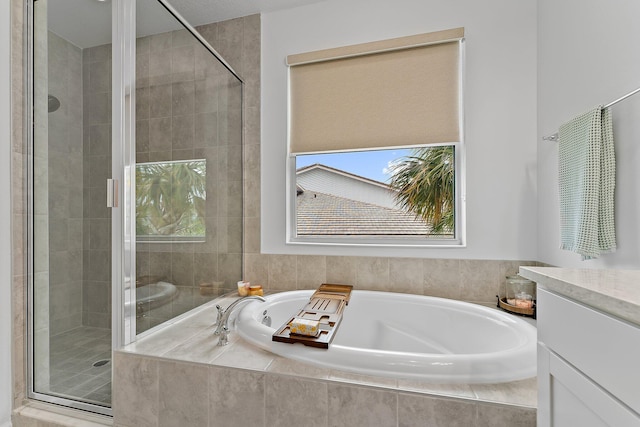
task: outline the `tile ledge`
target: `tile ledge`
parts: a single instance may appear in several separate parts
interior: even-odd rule
[[[80,426],[87,427],[98,427],[113,426],[113,419],[107,416],[103,416],[86,412],[81,410],[76,410],[42,402],[34,401],[26,401],[24,405],[14,409],[12,412],[12,417],[14,424],[18,427],[23,424],[18,419],[43,421],[49,423],[53,426],[61,426],[76,427]]]

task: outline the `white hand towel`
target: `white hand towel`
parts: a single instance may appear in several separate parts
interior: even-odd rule
[[[559,156],[560,221],[561,229],[561,248],[581,254],[583,260],[597,258],[603,253],[614,252],[616,248],[614,216],[615,160],[611,111],[600,106],[577,117],[560,127],[558,140]]]

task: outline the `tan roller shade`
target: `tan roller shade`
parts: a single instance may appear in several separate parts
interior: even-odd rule
[[[460,41],[464,35],[463,28],[290,56],[286,59],[290,67],[290,150],[292,154],[370,149],[399,146],[411,146],[435,143],[458,142],[460,138],[459,94],[460,90]]]

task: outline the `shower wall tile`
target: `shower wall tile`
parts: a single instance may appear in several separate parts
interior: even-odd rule
[[[88,113],[89,124],[105,124],[110,122],[111,104],[110,94],[103,92],[101,93],[96,93],[85,95],[84,99],[86,100],[88,110],[85,110],[85,114]]]
[[[171,47],[172,35],[169,31],[165,33],[162,33],[149,36],[150,51],[151,53],[162,52],[167,52]]]
[[[196,71],[197,75],[195,83],[195,96],[194,100],[195,104],[195,108],[198,113],[217,113],[219,109],[219,79],[214,75],[210,75],[211,71],[210,54],[207,50],[201,53],[203,58],[200,63],[198,63]]]
[[[241,18],[224,21],[217,24],[217,48],[223,58],[241,75],[243,74],[242,52],[244,31],[244,19]]]
[[[181,30],[178,30],[171,32],[171,46],[175,48],[183,46],[190,46],[198,44],[197,40],[185,29]]]
[[[150,135],[149,137],[150,129],[150,121],[146,119],[141,119],[136,121],[136,150],[137,156],[142,154],[146,154],[147,156],[150,149]],[[136,162],[140,163],[141,161],[137,159]]]
[[[149,54],[149,72],[148,81],[150,86],[159,85],[170,85],[172,81],[171,60],[171,52],[168,50],[156,50],[152,49]]]
[[[173,117],[171,123],[172,141],[171,146],[172,150],[180,150],[193,149],[194,147],[195,132],[194,119],[194,115],[185,115],[183,116]],[[193,152],[191,152],[191,156],[193,156]]]
[[[150,151],[148,154],[148,161],[151,162],[162,162],[171,161],[172,159],[172,151]]]
[[[48,93],[57,97],[60,103],[59,108],[47,114],[47,147],[39,147],[40,156],[47,156],[48,160],[47,165],[44,169],[48,175],[47,181],[38,182],[38,187],[46,186],[46,196],[44,190],[38,197],[47,197],[49,201],[48,218],[48,243],[39,239],[38,244],[49,251],[48,261],[49,279],[48,301],[49,307],[50,334],[57,334],[80,326],[82,318],[82,294],[83,258],[82,243],[84,239],[82,222],[83,202],[82,184],[84,169],[82,155],[84,146],[82,129],[83,111],[82,91],[83,87],[83,70],[81,50],[58,36],[50,32],[47,37],[48,73],[46,80],[49,87]],[[45,262],[45,258],[39,258],[39,262]]]
[[[171,105],[172,111],[172,116],[193,115],[195,112],[195,85],[193,81],[179,81],[172,84],[172,101]]]
[[[218,263],[218,259],[215,254],[207,253],[194,253],[193,274],[194,286],[198,286],[202,283],[207,283],[217,281]]]
[[[197,113],[194,118],[194,148],[203,148],[216,147],[218,144],[218,120],[216,112],[206,113]],[[197,101],[200,92],[196,90],[196,108],[200,109],[199,105],[202,104]]]
[[[194,287],[194,252],[186,253],[177,253],[175,252],[171,254],[171,273],[170,279],[173,284],[177,286],[183,286]]]
[[[149,105],[149,117],[154,118],[171,117],[172,93],[172,85],[165,83],[157,83],[153,82],[149,88],[149,97],[148,101]],[[140,118],[146,118],[146,115]]]
[[[89,49],[90,53],[90,61],[93,62],[106,61],[110,61],[112,56],[112,50],[110,44],[106,44],[104,45],[97,46]]]
[[[195,49],[193,43],[192,44],[193,37],[185,31],[186,35],[180,36],[184,39],[188,39],[187,44],[178,47],[174,47],[171,51],[172,79],[175,82],[193,81],[195,77]],[[174,39],[176,38],[174,33]]]
[[[149,121],[149,151],[155,152],[170,151],[172,143],[171,134],[172,136],[172,121],[170,117],[164,117],[162,118],[151,118]]]
[[[89,84],[90,92],[107,92],[111,90],[111,60],[95,62],[89,63]]]
[[[231,290],[231,284],[235,285],[239,274],[242,270],[242,254],[238,253],[237,254],[229,253],[220,253],[218,256],[218,280],[225,282],[226,289]]]
[[[150,95],[150,91],[149,87],[142,87],[138,85],[136,87],[136,120],[138,121],[150,118],[150,105],[149,101]],[[138,142],[136,137],[136,146]]]

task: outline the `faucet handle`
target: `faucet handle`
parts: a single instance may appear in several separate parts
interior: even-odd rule
[[[225,326],[223,326],[221,331],[220,334],[219,340],[217,345],[220,346],[226,346],[228,343],[228,337],[229,329]]]
[[[216,326],[216,330],[214,331],[214,335],[218,335],[221,333],[222,327],[221,329],[222,323],[221,325],[223,315],[224,313],[224,309],[218,304],[217,306],[216,304],[217,314],[217,318],[215,324],[214,322],[214,326]]]

